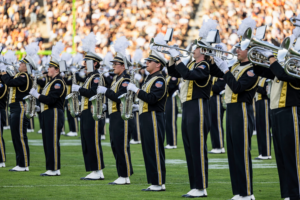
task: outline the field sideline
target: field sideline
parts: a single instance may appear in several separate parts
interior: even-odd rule
[[[8,170],[15,166],[15,155],[11,139],[10,130],[5,130],[4,135],[7,159],[6,168],[0,168],[0,200],[13,199],[176,199],[182,199],[181,195],[185,194],[190,190],[187,170],[182,140],[181,130],[178,135],[178,148],[174,150],[166,150],[166,192],[142,192],[141,189],[148,187],[141,145],[131,145],[131,152],[134,175],[130,177],[131,185],[120,186],[108,185],[108,183],[114,181],[117,177],[115,162],[109,143],[109,135],[106,135],[106,140],[102,141],[102,146],[104,153],[104,159],[105,167],[104,172],[105,180],[101,181],[84,181],[79,179],[89,174],[85,170],[81,146],[79,137],[71,137],[61,136],[61,171],[62,175],[58,177],[41,177],[39,174],[45,172],[45,160],[42,142],[42,135],[36,133],[39,127],[37,118],[35,118],[35,133],[28,133],[30,149],[30,172],[9,172]],[[253,160],[254,194],[257,200],[265,199],[270,200],[281,199],[280,194],[279,181],[273,147],[272,148],[272,160],[262,161]],[[209,182],[207,191],[208,195],[207,200],[226,200],[231,198],[232,196],[229,172],[227,160],[227,154],[221,154],[215,155],[209,154]],[[258,156],[257,141],[256,136],[252,136],[252,159]],[[208,150],[211,150],[211,144],[210,137],[207,138]],[[178,128],[180,130],[181,118],[178,118]]]

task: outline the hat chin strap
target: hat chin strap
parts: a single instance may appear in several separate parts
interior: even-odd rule
[[[32,73],[32,72],[30,64],[26,63],[27,72],[30,76]]]

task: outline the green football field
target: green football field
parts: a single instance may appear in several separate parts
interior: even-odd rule
[[[9,172],[8,170],[15,166],[15,155],[11,138],[10,130],[4,130],[4,136],[6,147],[6,155],[7,157],[6,168],[0,168],[0,200],[13,199],[182,199],[181,195],[186,194],[190,189],[181,132],[179,131],[178,138],[178,149],[166,150],[166,192],[144,192],[140,190],[148,187],[142,152],[141,144],[135,145],[131,145],[131,152],[134,174],[130,177],[131,185],[108,185],[108,183],[114,181],[117,177],[115,162],[109,142],[109,134],[106,135],[106,140],[102,140],[102,145],[104,156],[105,167],[104,172],[105,180],[89,181],[79,180],[88,174],[85,170],[80,141],[79,137],[71,137],[61,136],[60,142],[61,146],[61,176],[53,177],[41,177],[40,174],[46,171],[45,166],[45,160],[42,142],[42,135],[37,133],[39,127],[37,119],[35,119],[35,133],[28,133],[30,149],[30,172]],[[281,199],[280,194],[279,181],[274,153],[272,149],[272,160],[263,161],[253,160],[258,155],[257,144],[257,138],[253,135],[252,141],[253,176],[254,180],[253,188],[256,199],[266,199],[270,200]],[[215,155],[209,154],[209,182],[207,190],[208,194],[207,200],[221,200],[231,199],[232,195],[228,165],[227,158],[227,154],[219,154]],[[211,144],[210,137],[207,138],[208,150],[211,150]],[[178,118],[178,128],[180,130],[181,118]],[[66,127],[66,134],[68,131],[68,127]]]

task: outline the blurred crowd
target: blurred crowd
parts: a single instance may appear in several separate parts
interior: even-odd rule
[[[205,12],[204,18],[211,18],[217,20],[220,26],[220,35],[223,43],[227,44],[229,49],[230,49],[232,45],[236,44],[239,39],[236,33],[238,29],[238,26],[244,18],[251,16],[257,22],[256,26],[258,27],[263,25],[267,25],[267,31],[265,37],[266,41],[271,42],[276,45],[278,45],[282,42],[284,38],[291,35],[292,31],[295,27],[290,23],[290,19],[292,16],[300,14],[300,7],[299,0],[242,0],[238,1],[226,0],[213,0],[210,4],[210,9]]]
[[[72,11],[72,0],[45,0],[47,3],[46,7],[40,6],[42,1],[26,0],[8,0],[0,2],[0,44],[10,50],[19,50],[24,51],[24,47],[29,43],[39,41],[40,50],[51,50],[51,48],[57,41],[61,41],[65,44],[67,52],[72,52],[73,29],[77,31],[74,37],[75,46],[77,51],[81,51],[80,47],[82,38],[93,31],[97,38],[96,52],[103,56],[109,51],[111,51],[111,47],[116,38],[124,35],[131,43],[128,49],[128,54],[132,55],[136,48],[142,47],[146,56],[150,41],[155,35],[161,32],[165,33],[168,27],[174,28],[173,44],[181,46],[187,36],[187,32],[189,28],[189,20],[193,18],[197,9],[199,1],[189,0],[165,0],[165,1],[153,0],[76,0],[74,5],[76,9],[74,14]],[[217,20],[220,25],[220,35],[223,43],[228,44],[229,50],[238,40],[236,33],[238,26],[245,17],[252,16],[257,22],[257,26],[268,25],[266,36],[266,40],[275,44],[280,43],[284,37],[289,36],[292,32],[293,27],[289,21],[292,16],[300,14],[300,5],[297,0],[241,0],[237,1],[227,0],[220,0],[204,1],[210,3],[209,9],[202,11],[204,12],[203,19],[210,18]],[[73,14],[75,15],[76,25],[73,27]]]

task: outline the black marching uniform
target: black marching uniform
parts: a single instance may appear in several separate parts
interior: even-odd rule
[[[77,117],[72,117],[70,113],[70,111],[68,105],[68,101],[65,101],[64,110],[66,110],[67,115],[67,119],[69,127],[69,131],[71,132],[75,132],[78,133],[78,121]],[[67,90],[67,94],[68,96],[71,92],[72,82],[72,77],[71,75],[69,76],[64,77],[64,80],[66,84]]]
[[[172,96],[175,91],[179,89],[178,86],[180,82],[180,78],[179,78],[168,76],[166,79],[166,81],[168,88],[166,105],[165,109],[166,129],[166,137],[167,145],[173,146],[177,146],[177,118],[178,112],[177,101],[176,97]]]
[[[46,158],[46,169],[54,171],[61,169],[60,156],[60,147],[59,143],[60,137],[60,132],[63,126],[64,122],[64,103],[66,95],[66,86],[64,81],[60,75],[57,75],[48,82],[43,89],[41,95],[39,96],[39,100],[41,107],[41,111],[42,131],[44,150]]]
[[[212,146],[213,149],[219,149],[224,148],[224,138],[223,121],[223,117],[225,109],[223,107],[220,92],[224,90],[226,84],[223,78],[220,78],[214,77],[212,81],[212,88],[210,94],[209,104],[211,121],[211,127],[210,131]]]
[[[122,74],[118,76],[114,76],[110,89],[107,89],[105,95],[108,99],[108,110],[110,122],[109,128],[110,136],[111,147],[116,161],[117,172],[119,177],[130,177],[133,173],[130,150],[130,145],[129,143],[130,135],[129,131],[132,127],[132,123],[129,122],[129,120],[124,120],[121,118],[120,105],[121,101],[117,98],[121,95],[127,92],[127,86],[130,80],[130,76],[127,73],[125,69]]]
[[[294,77],[287,75],[282,67],[278,62],[274,62],[269,69],[261,67],[255,67],[254,69],[256,74],[269,79],[273,79],[270,96],[270,103],[272,127],[273,138],[276,160],[280,183],[281,197],[285,198],[289,197],[292,200],[296,200],[300,199],[300,160],[299,156],[300,152],[299,146],[300,136],[299,124],[300,112],[300,80]]]
[[[3,137],[3,126],[5,126],[5,120],[6,122],[5,115],[4,115],[7,103],[8,87],[1,81],[1,77],[0,80],[0,115],[0,150],[0,163],[5,162],[6,162],[5,145],[5,143]]]
[[[167,68],[170,76],[178,77],[182,77],[184,81],[180,89],[180,98],[183,105],[182,108],[182,134],[186,157],[189,175],[190,187],[192,189],[197,189],[201,190],[208,188],[208,168],[207,145],[206,146],[208,131],[209,133],[211,122],[210,123],[209,102],[208,104],[211,87],[211,75],[218,77],[224,74],[218,69],[216,65],[212,65],[205,61],[196,62],[192,61],[186,67],[182,61],[177,65],[174,64]]]
[[[167,95],[167,84],[160,70],[146,77],[142,89],[138,93],[138,98],[140,99],[139,106],[139,110],[140,118],[141,136],[142,147],[147,176],[147,180],[149,184],[156,185],[161,185],[165,184],[166,178],[165,158],[164,143],[165,122],[164,111]]]
[[[251,152],[250,154],[251,146],[251,139],[253,132],[254,123],[253,100],[257,88],[258,78],[253,72],[253,64],[247,61],[248,62],[238,63],[234,64],[230,71],[224,75],[224,79],[227,84],[225,88],[225,102],[227,103],[226,116],[226,127],[227,145],[229,168],[231,179],[232,190],[234,195],[249,196],[253,194],[252,167]]]
[[[267,78],[260,78],[258,83],[258,87],[257,92],[255,98],[255,105],[256,111],[255,118],[256,122],[257,138],[259,155],[266,156],[271,156],[271,134],[270,130],[271,126],[270,113],[270,101],[267,94],[267,81],[266,83]]]
[[[25,101],[22,99],[29,94],[29,92],[32,86],[32,81],[30,77],[27,72],[17,73],[13,78],[9,74],[2,75],[1,80],[2,78],[3,83],[10,87],[9,95],[9,99],[11,130],[12,138],[15,151],[16,155],[16,165],[20,167],[29,167],[30,163],[30,156],[28,143],[27,132],[27,128],[29,123],[29,119],[25,115]]]
[[[41,93],[41,92],[46,84],[47,84],[50,79],[47,75],[42,78],[37,79],[37,92],[40,93]],[[41,130],[42,128],[42,122],[41,115],[41,111],[39,111],[38,113],[37,111],[40,127]],[[36,99],[36,105],[40,107],[40,104],[39,99]],[[47,72],[42,73],[45,74],[47,74]]]
[[[104,164],[102,147],[101,144],[101,137],[99,133],[99,121],[95,121],[92,116],[91,107],[92,103],[89,100],[91,97],[97,94],[97,89],[99,80],[100,80],[98,71],[97,69],[92,72],[88,74],[85,81],[83,85],[79,90],[81,97],[81,107],[80,126],[81,138],[82,148],[84,159],[86,171],[94,171],[101,170],[105,168]]]

